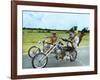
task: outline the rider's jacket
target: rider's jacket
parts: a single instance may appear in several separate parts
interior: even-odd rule
[[[67,46],[73,47],[71,46],[73,45],[74,48],[77,49],[79,41],[79,37],[77,36],[73,37],[75,38],[71,38],[67,39],[69,40],[73,43],[71,44],[70,42],[67,42]]]

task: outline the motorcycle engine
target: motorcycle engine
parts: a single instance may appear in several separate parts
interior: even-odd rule
[[[56,50],[57,54],[61,54],[61,49],[58,49]]]

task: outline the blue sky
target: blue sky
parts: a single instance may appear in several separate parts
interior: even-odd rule
[[[64,29],[68,30],[72,27],[74,26],[78,26],[79,31],[80,30],[84,28],[84,27],[88,27],[89,29],[90,25],[90,15],[88,13],[84,14],[74,13],[66,13],[68,12],[64,13],[60,13],[48,12],[41,12],[27,11],[23,11],[23,15],[22,13],[23,17],[23,27],[30,28],[41,28],[45,29],[45,28],[49,29],[47,28],[51,29],[55,29],[66,30]]]

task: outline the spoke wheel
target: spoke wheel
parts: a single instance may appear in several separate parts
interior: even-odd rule
[[[44,68],[46,65],[48,61],[48,57],[46,57],[46,55],[42,53],[38,53],[40,54],[36,54],[32,60],[32,64],[33,68]]]
[[[74,50],[70,52],[71,57],[70,55],[70,61],[75,61],[77,57],[77,52],[78,51]]]
[[[32,46],[28,51],[28,53],[29,57],[33,58],[35,55],[41,52],[39,48],[35,46]]]

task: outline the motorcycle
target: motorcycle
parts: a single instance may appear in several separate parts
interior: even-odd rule
[[[73,46],[72,42],[61,38],[59,38],[56,43],[51,46],[50,46],[47,50],[44,45],[45,45],[45,41],[43,39],[41,43],[43,44],[43,49],[42,50],[39,48],[35,46],[33,46],[29,49],[28,54],[32,59],[32,64],[33,68],[43,68],[47,65],[48,61],[48,57],[50,54],[54,54],[56,59],[56,60],[60,61],[61,59],[64,60],[66,59],[67,61],[69,57],[70,62],[71,61],[75,61],[77,57],[77,52],[75,48]],[[63,45],[63,44],[60,40],[60,39],[66,42],[70,42],[72,46],[73,47],[68,47]],[[33,52],[31,53],[30,54],[31,51]],[[33,51],[31,50],[33,49]]]

